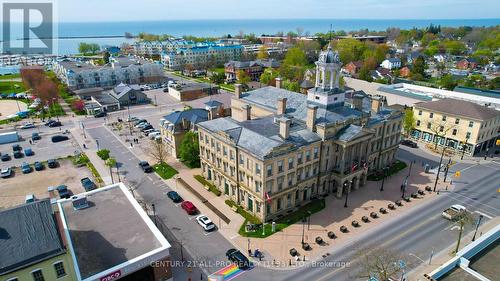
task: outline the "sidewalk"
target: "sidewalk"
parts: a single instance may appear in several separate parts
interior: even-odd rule
[[[490,148],[490,156],[493,157],[488,157],[484,161],[484,156],[486,152],[484,151],[473,157],[466,154],[462,157],[462,152],[455,152],[450,156],[446,156],[446,153],[443,159],[444,164],[446,159],[451,158],[455,162],[459,163],[474,164],[480,164],[489,163],[495,160],[500,160],[500,154],[498,155],[493,154],[495,149],[495,147]],[[417,148],[427,153],[436,157],[441,157],[441,153],[437,153],[428,148],[427,145],[431,144],[426,142],[418,141],[419,147]],[[438,145],[438,151],[442,151],[442,147]]]

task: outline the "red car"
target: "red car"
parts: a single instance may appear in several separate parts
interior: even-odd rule
[[[188,201],[184,201],[181,203],[181,207],[190,215],[193,215],[197,213],[198,211],[198,210],[192,202]]]

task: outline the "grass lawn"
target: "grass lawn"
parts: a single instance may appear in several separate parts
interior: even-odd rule
[[[406,168],[407,164],[404,162],[398,160],[391,166],[390,166],[386,176],[389,176],[397,173],[402,170]],[[378,181],[382,180],[383,176],[382,172],[377,172],[377,173],[369,175],[367,178],[367,180],[372,181]]]
[[[18,73],[19,74],[14,74],[0,75],[0,80],[9,79],[13,79],[20,78],[20,74]]]
[[[303,206],[298,210],[287,215],[281,218],[276,221],[276,232],[280,231],[287,227],[300,221],[309,214],[313,214],[320,211],[325,208],[325,204],[326,204],[324,199],[317,199]],[[265,231],[263,235],[262,229],[255,232],[245,232],[245,226],[249,220],[246,219],[242,225],[239,230],[239,234],[244,237],[263,238],[267,237],[273,234],[271,224],[264,224]]]
[[[154,171],[162,178],[165,179],[169,179],[173,177],[174,175],[178,173],[178,171],[173,168],[169,165],[165,163],[158,163],[160,164],[155,164],[153,167]]]
[[[0,93],[8,93],[6,94],[15,93],[25,92],[25,87],[23,83],[22,82],[4,81],[0,81]]]

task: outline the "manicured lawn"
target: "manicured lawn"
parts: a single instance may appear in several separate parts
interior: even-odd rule
[[[406,168],[407,164],[404,162],[398,160],[391,166],[390,166],[386,176],[390,176],[397,173],[402,170]],[[367,180],[372,181],[378,181],[382,180],[383,176],[383,174],[381,171],[374,174],[369,175],[367,178]]]
[[[22,82],[4,81],[0,81],[0,93],[8,93],[6,94],[15,93],[25,92],[25,87],[23,83]]]
[[[0,80],[11,79],[13,79],[20,78],[20,74],[19,73],[17,74],[12,74],[4,75],[0,75]]]
[[[209,182],[201,175],[196,175],[193,177],[203,185],[209,187],[209,191],[210,191],[219,197],[222,193],[216,186]]]
[[[158,163],[160,164],[155,164],[153,167],[154,171],[162,178],[165,179],[169,179],[173,177],[174,175],[178,173],[179,172],[169,165],[165,163]]]
[[[320,211],[325,208],[325,199],[317,199],[303,206],[298,210],[283,217],[277,220],[275,225],[276,227],[276,232],[280,231],[287,227],[300,221],[305,217],[306,217]],[[272,224],[265,224],[264,228],[265,230],[264,235],[261,228],[255,232],[245,232],[245,226],[249,220],[247,218],[242,225],[239,230],[239,234],[244,237],[263,238],[267,237],[273,234],[272,229]]]

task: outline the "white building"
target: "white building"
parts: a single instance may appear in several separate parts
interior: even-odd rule
[[[206,64],[223,64],[231,60],[239,60],[243,52],[243,45],[228,45],[213,43],[205,43],[203,44],[199,44],[195,46],[179,48],[172,51],[163,53],[161,57],[161,61],[167,69],[178,70],[189,64],[196,68],[201,67]]]
[[[182,39],[171,38],[167,40],[161,41],[138,41],[132,45],[133,49],[135,55],[140,56],[146,56],[150,57],[157,56],[159,57],[163,52],[170,52],[175,50],[179,48],[183,48],[195,45],[195,42],[189,41]]]
[[[161,65],[133,57],[127,57],[121,56],[111,58],[110,63],[102,66],[97,66],[79,61],[66,59],[61,61],[54,62],[53,66],[53,70],[61,81],[67,85],[72,90],[84,89],[86,88],[101,87],[105,88],[112,87],[121,83],[132,84],[139,84],[159,81],[163,76],[163,71]]]
[[[399,69],[401,66],[401,60],[398,58],[390,58],[383,61],[380,66],[387,69]]]

